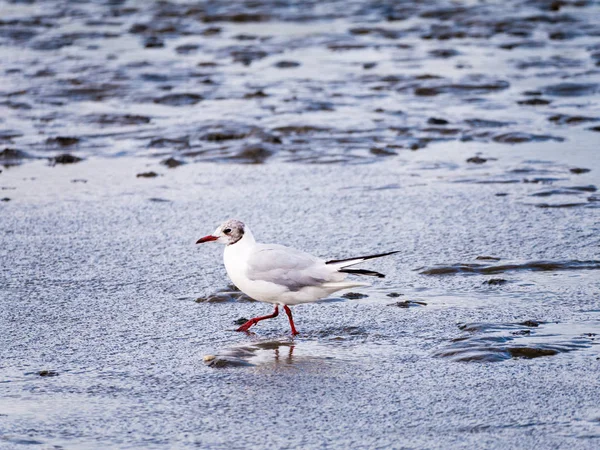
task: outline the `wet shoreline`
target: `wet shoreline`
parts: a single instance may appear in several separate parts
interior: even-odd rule
[[[0,314],[0,447],[125,448],[247,448],[250,441],[255,448],[597,448],[600,433],[598,365],[600,361],[600,212],[598,140],[600,120],[599,5],[584,1],[511,1],[506,5],[471,2],[306,2],[302,7],[286,2],[156,2],[149,5],[121,0],[102,2],[1,2],[0,32]],[[329,259],[396,250],[396,255],[364,266],[387,275],[371,286],[293,309],[299,336],[292,338],[282,317],[256,325],[252,334],[235,333],[236,321],[266,313],[270,306],[252,301],[231,287],[222,265],[222,249],[193,243],[231,215],[247,222],[259,240],[289,245]]]

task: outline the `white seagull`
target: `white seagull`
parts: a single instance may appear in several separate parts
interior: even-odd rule
[[[361,263],[366,260],[394,254],[398,251],[340,260],[324,260],[299,250],[276,244],[258,244],[248,226],[238,220],[230,219],[218,227],[214,233],[197,240],[197,244],[213,241],[225,244],[224,257],[224,264],[229,277],[236,287],[251,298],[263,302],[275,304],[275,308],[272,314],[251,319],[241,326],[235,331],[246,331],[261,320],[277,317],[279,312],[279,305],[282,305],[289,319],[292,335],[298,335],[289,305],[314,302],[340,290],[361,286],[368,286],[368,284],[352,281],[345,281],[347,274],[375,276],[383,279],[385,275],[372,271],[360,269],[349,269],[348,267]]]

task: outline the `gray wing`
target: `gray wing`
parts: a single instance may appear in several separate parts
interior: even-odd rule
[[[298,250],[279,245],[262,245],[256,247],[249,259],[246,275],[249,279],[271,282],[285,287],[291,291],[297,291],[307,286],[316,286],[328,281],[332,273],[322,260],[311,255]]]

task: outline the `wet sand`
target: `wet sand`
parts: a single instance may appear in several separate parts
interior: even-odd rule
[[[0,145],[0,448],[409,448],[597,448],[600,437],[600,346],[600,235],[598,125],[600,99],[598,5],[584,2],[510,2],[511,9],[475,4],[407,4],[397,8],[358,2],[292,7],[256,2],[232,11],[223,4],[156,3],[148,10],[133,2],[81,3],[1,3]],[[270,306],[254,302],[232,289],[222,268],[222,247],[193,244],[230,215],[246,221],[260,240],[294,246],[324,257],[339,258],[397,249],[400,254],[365,265],[388,275],[370,287],[293,309],[300,336],[291,339],[285,317],[260,323],[250,335],[233,332],[237,320],[267,313]]]

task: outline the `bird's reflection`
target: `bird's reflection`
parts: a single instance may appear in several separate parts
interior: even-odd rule
[[[295,345],[290,345],[288,348],[287,356],[283,360],[281,357],[280,353],[280,349],[281,348],[277,347],[274,349],[275,356],[274,354],[274,359],[276,363],[285,362],[283,363],[292,364],[293,362],[293,354],[295,347]]]
[[[258,341],[235,346],[222,350],[216,355],[212,355],[206,360],[209,365],[216,368],[221,367],[259,366],[264,368],[273,367],[302,367],[314,365],[319,366],[325,361],[332,360],[332,356],[314,356],[315,349],[310,347],[310,343],[301,343],[291,340],[274,339],[276,340],[270,340]],[[301,355],[298,355],[297,346],[302,346],[304,350]]]

